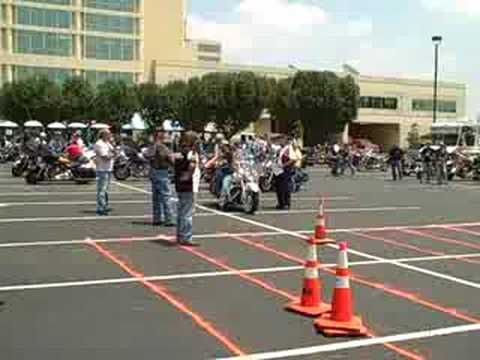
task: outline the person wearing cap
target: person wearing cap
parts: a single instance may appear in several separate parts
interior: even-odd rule
[[[94,150],[96,155],[96,172],[97,194],[97,201],[96,212],[98,216],[106,216],[112,210],[109,206],[109,191],[112,179],[113,165],[114,164],[115,152],[112,142],[112,135],[109,130],[105,129],[99,132],[98,139],[94,146]]]
[[[177,240],[178,244],[186,246],[197,246],[198,244],[193,241],[193,220],[194,192],[196,191],[195,176],[198,165],[198,156],[196,153],[195,146],[197,142],[197,136],[195,132],[190,131],[182,134],[179,145],[179,152],[175,154],[175,185],[178,198],[177,211]]]
[[[159,226],[163,225],[169,227],[176,225],[172,220],[172,213],[170,205],[169,168],[173,167],[173,157],[171,152],[167,145],[164,142],[164,131],[158,131],[155,135],[153,144],[149,147],[146,155],[150,161],[151,169],[150,176],[152,192],[153,217],[152,222],[152,226]]]

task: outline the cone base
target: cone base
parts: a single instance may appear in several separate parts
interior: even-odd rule
[[[322,303],[318,304],[317,306],[311,307],[302,306],[300,302],[289,303],[285,308],[286,310],[306,316],[311,317],[316,317],[326,313],[331,312],[331,306],[330,304]]]
[[[353,333],[361,333],[367,331],[363,325],[361,317],[353,316],[351,320],[347,322],[342,322],[336,321],[331,318],[331,313],[329,314],[324,314],[314,322],[314,324],[318,331],[324,332],[325,330],[330,331],[343,331]]]
[[[325,329],[321,331],[322,334],[327,337],[363,337],[368,335],[366,327],[362,327],[359,332],[355,331],[335,330],[329,329]]]
[[[322,245],[335,244],[336,242],[336,240],[327,238],[316,237],[312,237],[309,241],[311,243],[317,245]]]

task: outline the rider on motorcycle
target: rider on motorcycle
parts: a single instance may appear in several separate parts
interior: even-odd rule
[[[218,195],[227,193],[229,189],[232,180],[232,176],[234,171],[234,150],[230,144],[224,144],[221,148],[220,152],[217,159],[216,184],[216,192]]]

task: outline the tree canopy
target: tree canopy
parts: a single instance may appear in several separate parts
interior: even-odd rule
[[[83,121],[93,119],[111,124],[116,131],[123,124],[129,123],[134,113],[138,111],[151,129],[161,126],[165,119],[179,121],[185,129],[202,131],[209,122],[214,122],[218,130],[229,138],[259,119],[264,109],[268,109],[275,123],[280,124],[277,129],[295,136],[303,136],[308,145],[328,140],[330,135],[341,132],[347,124],[357,117],[359,94],[359,88],[351,76],[341,77],[332,72],[312,72],[299,72],[293,77],[278,80],[248,72],[227,73],[215,72],[192,78],[187,82],[178,79],[162,86],[152,83],[130,85],[121,81],[108,81],[94,88],[84,78],[76,77],[68,79],[60,86],[46,78],[36,77],[4,85],[0,95],[0,112],[5,118],[20,123],[33,119],[46,123],[57,121]]]

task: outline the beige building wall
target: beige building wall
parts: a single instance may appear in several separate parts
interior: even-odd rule
[[[398,108],[394,110],[368,109],[359,108],[359,115],[355,123],[363,126],[383,124],[388,125],[395,124],[399,126],[399,138],[392,143],[392,139],[396,137],[385,136],[384,145],[388,146],[399,143],[402,146],[407,146],[407,136],[413,124],[417,124],[421,135],[429,134],[431,131],[431,126],[433,122],[433,111],[414,111],[412,102],[416,99],[428,100],[433,98],[433,82],[424,80],[391,78],[364,76],[359,76],[357,80],[361,90],[361,96],[386,97],[394,97],[398,99]],[[437,117],[439,121],[454,121],[465,117],[466,109],[466,86],[462,84],[450,82],[439,82],[438,101],[456,101],[456,113],[437,112]]]
[[[0,0],[0,5],[2,20],[0,24],[0,52],[0,84],[14,80],[13,71],[15,66],[21,66],[71,70],[76,75],[81,75],[83,71],[113,72],[134,74],[134,81],[143,81],[144,67],[144,36],[143,23],[144,5],[143,0],[139,1],[138,11],[127,13],[121,13],[104,9],[88,8],[83,6],[82,0],[73,0],[69,6],[45,3],[39,3],[35,1],[7,0]],[[73,39],[73,53],[69,56],[56,56],[18,53],[14,52],[14,31],[31,31],[41,33],[71,35]],[[137,57],[132,61],[100,60],[85,57],[85,39],[88,35],[113,39],[126,39],[138,41],[138,47],[135,52]],[[73,13],[73,27],[67,28],[38,26],[15,24],[15,10],[17,6],[39,9],[67,11]],[[138,27],[135,34],[129,34],[109,32],[87,31],[85,27],[85,14],[129,17],[138,20]],[[156,3],[160,0],[147,0],[148,3]]]

